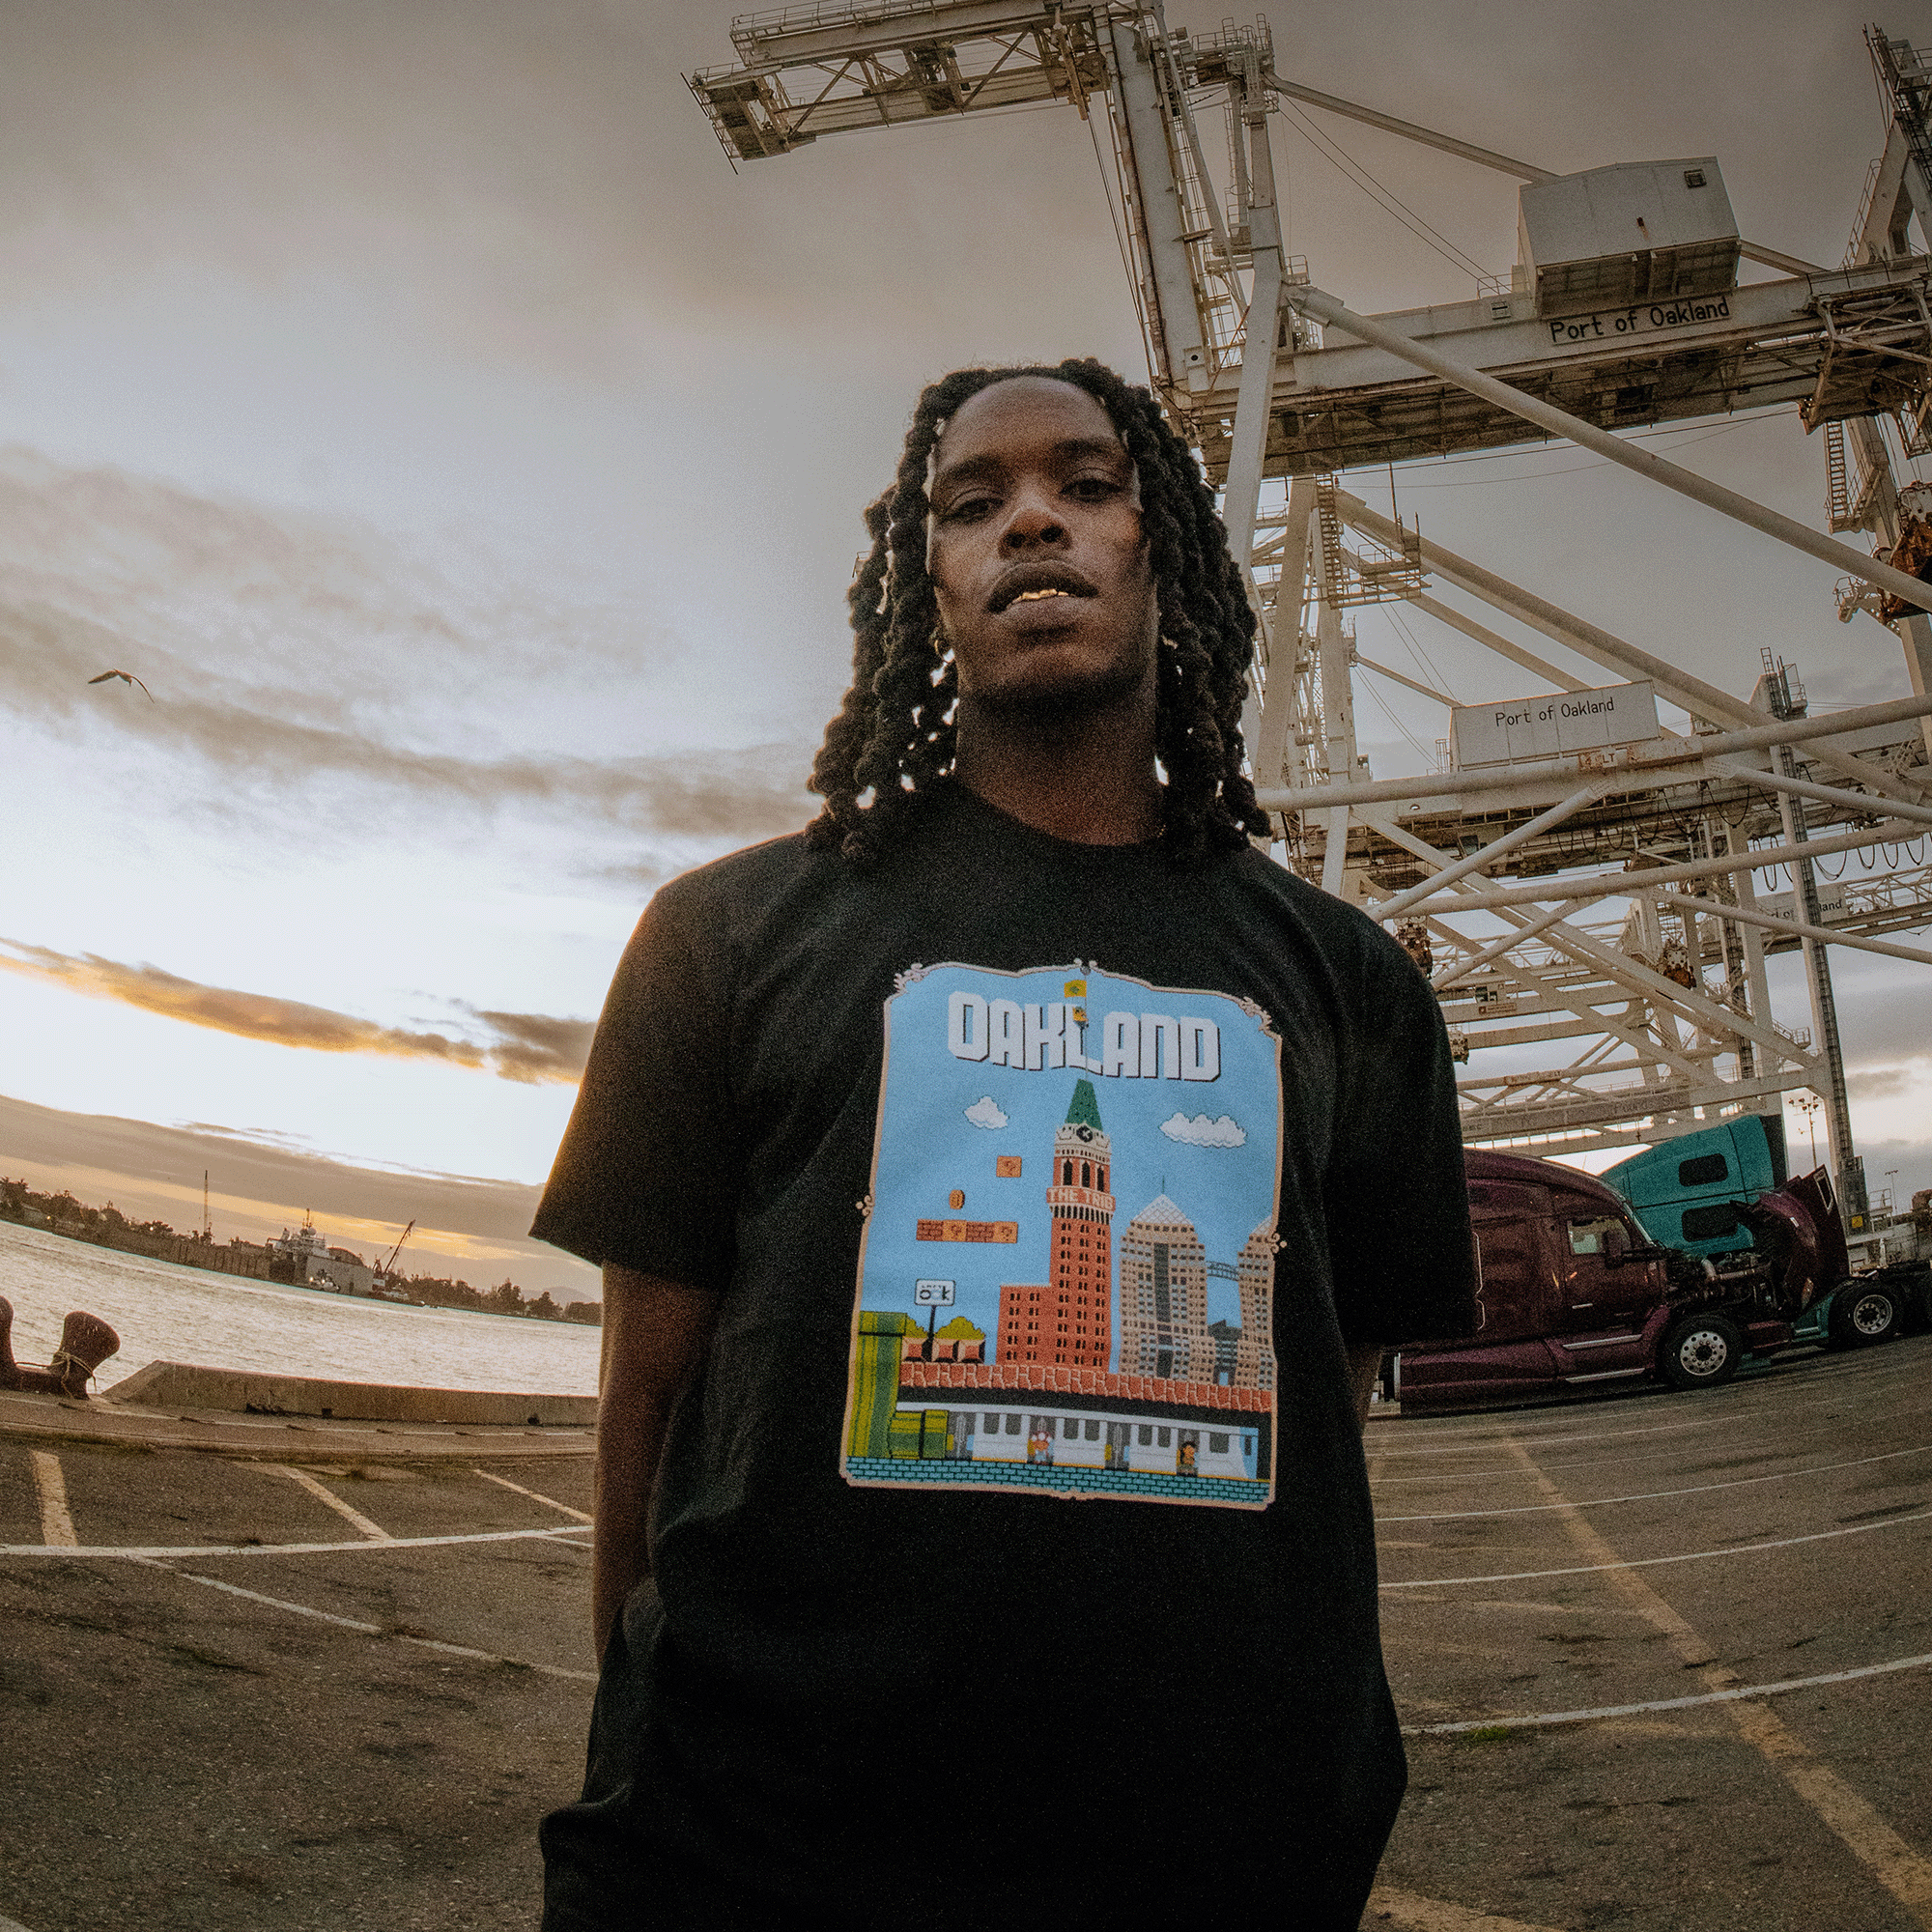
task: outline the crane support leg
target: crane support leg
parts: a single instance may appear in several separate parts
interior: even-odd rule
[[[1267,639],[1266,685],[1255,736],[1247,740],[1255,783],[1269,786],[1286,783],[1290,735],[1295,724],[1295,661],[1300,649],[1299,628],[1308,567],[1315,487],[1313,478],[1294,478],[1290,486],[1279,565],[1276,599]]]
[[[1202,384],[1208,378],[1208,360],[1195,296],[1192,269],[1183,236],[1185,223],[1152,48],[1131,19],[1119,18],[1111,26],[1121,114],[1151,271],[1150,318],[1164,363],[1162,380],[1181,390]]]
[[[1855,1152],[1832,971],[1824,942],[1806,935],[1801,941],[1813,1016],[1814,1036],[1826,1076],[1820,1097],[1825,1103],[1830,1148],[1836,1187],[1852,1231],[1861,1231],[1868,1208],[1861,1162]],[[1804,858],[1791,865],[1796,900],[1804,923],[1815,931],[1824,930],[1824,917],[1812,864]],[[1808,832],[1799,800],[1782,788],[1777,795],[1786,845],[1808,843]],[[1785,779],[1796,778],[1796,760],[1790,747],[1780,745],[1774,752]]]
[[[1246,322],[1242,364],[1223,508],[1231,551],[1253,584],[1250,561],[1270,411],[1283,280],[1271,152],[1265,115],[1258,111],[1244,116],[1251,152],[1251,190],[1250,230],[1253,245],[1253,282]]]

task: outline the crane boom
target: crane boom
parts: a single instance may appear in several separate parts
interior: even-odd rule
[[[381,1273],[386,1276],[392,1271],[396,1259],[407,1240],[415,1224],[415,1220],[412,1217],[382,1267]]]

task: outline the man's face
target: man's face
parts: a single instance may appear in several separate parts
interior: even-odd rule
[[[950,420],[934,452],[927,561],[944,634],[955,656],[961,696],[968,708],[1042,717],[1068,716],[1151,684],[1158,622],[1135,469],[1101,405],[1086,391],[1055,379],[1026,377],[1002,382],[969,399]]]

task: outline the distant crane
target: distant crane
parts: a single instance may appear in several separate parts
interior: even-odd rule
[[[381,1276],[387,1277],[392,1273],[396,1259],[405,1244],[415,1224],[413,1217],[407,1225],[379,1272]]]

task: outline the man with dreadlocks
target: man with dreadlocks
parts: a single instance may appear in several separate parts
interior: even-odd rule
[[[1404,1787],[1403,1754],[1379,1655],[1372,1521],[1358,1432],[1382,1346],[1473,1326],[1470,1247],[1451,1066],[1437,1009],[1406,954],[1367,919],[1269,862],[1237,726],[1255,625],[1208,486],[1150,397],[1093,362],[959,372],[925,390],[850,593],[856,675],[812,773],[825,808],[810,829],[692,872],[657,894],[620,965],[535,1232],[604,1266],[606,1289],[592,1612],[602,1662],[583,1798],[545,1821],[547,1932],[733,1925],[1122,1927],[1195,1920],[1338,1932],[1355,1928]]]

